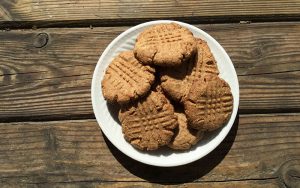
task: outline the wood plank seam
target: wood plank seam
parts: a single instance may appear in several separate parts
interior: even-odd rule
[[[50,28],[82,28],[105,27],[133,26],[135,25],[149,21],[158,20],[167,20],[165,19],[180,21],[185,22],[191,24],[225,24],[236,23],[247,24],[252,23],[277,22],[295,22],[300,21],[300,14],[293,14],[291,15],[271,15],[249,16],[224,16],[202,17],[195,16],[187,17],[169,17],[149,18],[145,18],[141,19],[137,18],[127,19],[103,19],[99,20],[95,19],[81,20],[75,20],[53,21],[0,21],[0,30],[6,30],[27,29]]]
[[[43,182],[33,183],[29,182],[25,184],[43,184],[47,183],[51,184],[62,183],[123,183],[145,183],[150,181],[141,181],[135,180],[137,181],[131,180],[126,181],[124,180],[118,180],[114,181],[104,180],[85,180],[79,181],[74,180],[70,181],[66,181],[48,182]],[[203,183],[213,183],[238,182],[243,182],[247,181],[248,182],[255,181],[274,180],[278,180],[278,177],[273,177],[269,178],[264,178],[240,179],[230,179],[226,180],[204,181],[194,181],[191,183],[199,184],[199,185]],[[164,184],[174,184],[174,182],[164,182],[163,183]],[[158,180],[158,182],[153,181],[149,183],[158,183],[158,184],[163,182],[160,182]],[[13,176],[16,177],[27,177],[25,176]],[[12,178],[10,177],[4,177],[7,178]],[[181,182],[181,183],[185,183],[184,182]],[[188,183],[189,182],[185,182],[186,183]]]

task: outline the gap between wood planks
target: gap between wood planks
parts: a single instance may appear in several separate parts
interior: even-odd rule
[[[25,187],[29,185],[32,186],[41,186],[46,188],[51,187],[70,187],[99,187],[104,188],[109,187],[107,188],[116,187],[120,188],[137,187],[144,188],[155,187],[163,187],[170,186],[178,188],[185,188],[187,187],[196,188],[200,186],[203,188],[208,188],[213,187],[217,188],[230,187],[236,187],[251,188],[255,187],[260,188],[269,188],[278,187],[278,183],[277,183],[276,179],[261,180],[239,181],[209,182],[192,182],[176,184],[171,182],[172,183],[168,183],[160,184],[151,182],[141,181],[143,182],[135,181],[114,181],[110,182],[92,181],[70,181],[54,183],[44,182],[46,183],[37,183],[17,184]],[[7,184],[8,186],[15,184]],[[281,185],[285,185],[282,182]]]
[[[233,23],[239,23],[244,24],[266,22],[289,22],[300,21],[300,14],[282,15],[271,15],[250,15],[240,16],[242,15],[234,16],[201,16],[179,17],[171,17],[149,18],[133,18],[111,19],[95,19],[75,20],[53,21],[0,21],[0,30],[25,29],[50,28],[69,28],[92,27],[112,27],[129,26],[133,26],[144,22],[156,20],[165,20],[163,19],[172,20],[186,22],[190,24],[210,24]]]
[[[145,180],[146,181],[131,181],[133,180],[127,181],[119,181],[99,180],[85,180],[81,181],[64,181],[52,183],[47,182],[31,183],[27,183],[30,184],[46,184],[44,183],[53,184],[57,184],[74,183],[162,183],[160,182],[149,182]],[[196,184],[209,183],[224,183],[229,182],[227,183],[234,182],[248,182],[257,181],[274,180],[278,180],[279,182],[279,177],[273,177],[269,178],[258,178],[240,179],[234,179],[222,180],[218,181],[218,180],[213,181],[209,181],[205,180],[203,181],[199,181],[189,182],[192,183]],[[171,182],[163,182],[163,184],[175,184],[177,183]]]
[[[16,117],[0,118],[0,123],[4,123],[23,122],[41,122],[56,121],[75,120],[92,120],[96,119],[94,115],[95,114],[80,114],[76,115],[51,115],[47,116],[41,115],[42,116],[22,117]],[[264,110],[260,109],[259,111],[252,110],[250,109],[240,110],[239,109],[238,114],[252,115],[259,115],[270,114],[274,115],[287,114],[295,114],[300,113],[300,109],[298,108],[296,109],[268,109]]]
[[[131,185],[127,183],[147,183],[151,184],[160,183],[162,182],[157,182],[139,181],[116,181],[98,180],[88,180],[84,181],[66,181],[51,183],[47,182],[31,183],[27,183],[30,184],[38,185],[43,184],[51,184],[49,185],[58,184],[63,184],[82,183],[94,183],[101,184],[120,183],[125,183],[129,185]],[[240,179],[233,179],[223,180],[217,181],[219,180],[211,181],[196,181],[182,184],[194,184],[200,186],[198,185],[209,183],[237,183],[235,182],[242,183],[249,183],[253,182],[254,183],[258,182],[262,182],[270,180],[280,181],[278,177],[274,177],[270,178],[264,178]],[[176,183],[172,182],[163,182],[163,185],[176,185]]]

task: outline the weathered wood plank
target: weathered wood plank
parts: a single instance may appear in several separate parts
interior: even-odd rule
[[[132,19],[132,21],[139,19],[177,18],[181,18],[184,19],[188,17],[201,18],[206,21],[215,17],[225,18],[226,17],[232,18],[246,16],[250,19],[254,16],[261,15],[270,15],[277,19],[280,17],[284,17],[299,16],[300,3],[299,1],[287,0],[285,1],[281,0],[259,1],[249,0],[237,1],[239,0],[231,1],[222,0],[208,1],[209,0],[199,2],[194,0],[182,1],[169,1],[165,0],[145,1],[133,0],[135,1],[105,0],[66,0],[62,1],[58,0],[45,0],[41,1],[37,0],[25,0],[21,1],[13,0],[5,0],[0,2],[0,21],[41,21],[87,20],[91,19],[96,20],[104,20],[106,21],[113,20]]]
[[[103,137],[95,120],[58,121],[44,122],[34,122],[0,123],[0,181],[4,183],[49,183],[76,182],[91,182],[126,181],[147,181],[161,183],[189,182],[194,181],[198,182],[231,181],[247,181],[264,180],[274,182],[283,183],[290,186],[299,185],[300,159],[300,115],[296,114],[248,115],[240,115],[230,133],[220,145],[212,153],[200,160],[188,165],[170,168],[160,168],[142,164],[124,155]]]
[[[101,53],[112,39],[127,28],[125,27],[105,27],[90,29],[51,29],[29,30],[17,30],[0,32],[0,119],[12,120],[16,117],[47,118],[62,116],[72,117],[92,114],[90,95],[90,86],[93,70]],[[198,25],[218,40],[224,47],[231,57],[239,76],[241,93],[240,112],[271,112],[294,111],[300,110],[300,51],[299,47],[300,39],[300,23],[295,23],[264,24],[234,24]]]
[[[110,183],[92,184],[92,186],[99,187],[108,188],[112,187],[117,188],[125,188],[132,187],[149,188],[154,187],[154,188],[158,187],[159,188],[167,187],[184,188],[200,188],[198,187],[205,188],[212,188],[210,187],[217,188],[273,188],[278,187],[278,185],[275,180],[271,181],[260,180],[256,181],[252,181],[226,182],[205,182],[189,183],[185,183],[177,185],[175,184],[167,185],[155,184],[151,183],[131,182],[126,182]],[[74,185],[79,187],[79,186],[80,185],[76,184]],[[73,185],[71,184],[70,184],[72,188]],[[87,184],[83,184],[81,185],[85,185]]]
[[[191,183],[169,184],[160,184],[148,182],[98,182],[100,183],[94,182],[73,182],[51,183],[29,184],[17,184],[17,187],[28,187],[39,188],[37,187],[50,188],[54,187],[57,188],[80,188],[84,187],[103,188],[132,188],[130,187],[139,188],[167,188],[171,187],[180,188],[199,188],[197,187],[206,188],[212,188],[210,187],[217,188],[278,188],[278,183],[276,183],[276,180],[252,180],[250,181],[238,181],[216,182],[199,182]],[[9,187],[16,187],[16,184],[5,184]]]

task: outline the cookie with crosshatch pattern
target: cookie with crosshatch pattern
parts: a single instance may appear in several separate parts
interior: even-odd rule
[[[196,51],[196,42],[192,32],[178,24],[174,23],[170,23],[168,24],[158,24],[150,27],[141,32],[137,38],[134,49],[134,53],[137,59],[146,64],[162,66],[176,66],[185,63]]]
[[[217,129],[225,124],[230,117],[233,109],[233,98],[230,87],[225,81],[217,76],[213,75],[209,75],[201,77],[201,79],[193,83],[192,88],[184,102],[184,110],[186,114],[189,124],[192,128],[203,131],[212,131]]]
[[[174,113],[174,108],[168,100],[164,95],[164,94],[158,91],[151,91],[148,95],[135,102],[123,105],[119,113],[119,119],[122,125],[122,129],[125,139],[136,148],[143,150],[155,150],[162,146],[167,145],[170,141],[174,133],[174,129],[178,126],[177,117]]]
[[[218,75],[219,73],[216,61],[213,56],[207,43],[201,39],[197,39],[197,51],[196,56],[191,58],[188,63],[183,64],[178,67],[170,68],[163,68],[160,74],[161,80],[161,86],[163,89],[173,100],[182,102],[188,93],[194,81],[198,79],[202,76],[206,74]]]
[[[155,69],[149,66],[141,64],[134,56],[133,51],[126,51],[121,53],[116,57],[115,57],[106,70],[104,77],[102,81],[102,89],[103,95],[106,100],[110,102],[117,102],[123,104],[136,99],[146,94],[150,90],[151,86],[155,79],[154,72],[155,74]]]

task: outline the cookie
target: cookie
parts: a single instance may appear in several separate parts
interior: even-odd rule
[[[119,113],[119,119],[122,125],[122,129],[125,139],[131,144],[135,147],[142,150],[155,150],[164,145],[168,144],[172,138],[174,129],[178,126],[177,117],[174,113],[174,109],[166,97],[160,92],[151,91],[151,93],[140,100],[136,101],[135,103],[124,105]]]
[[[137,59],[146,64],[162,66],[176,66],[182,64],[188,60],[196,51],[196,42],[193,36],[192,32],[176,23],[171,23],[169,24],[161,24],[155,25],[143,31],[137,38],[136,43],[134,49],[134,53]]]
[[[102,89],[103,95],[106,100],[110,102],[116,102],[122,104],[136,99],[140,96],[145,95],[150,90],[151,86],[155,79],[154,72],[155,74],[155,69],[149,66],[141,64],[134,56],[133,51],[127,51],[121,53],[115,58],[113,60],[110,64],[106,70],[104,77],[102,81]]]
[[[190,126],[195,129],[203,131],[211,131],[215,130],[224,125],[230,117],[233,107],[233,98],[230,87],[224,80],[216,76],[209,75],[202,78],[193,83],[192,88],[189,93],[184,103],[184,109]]]
[[[203,132],[201,131],[188,128],[188,125],[186,115],[183,113],[174,113],[177,115],[178,119],[178,132],[175,134],[173,139],[168,145],[170,148],[178,150],[186,150],[191,148],[191,146],[196,144],[203,136]]]
[[[196,79],[200,79],[201,76],[208,74],[214,75],[218,75],[219,73],[216,61],[213,56],[206,42],[200,39],[197,39],[197,53],[195,57],[191,58],[189,62],[175,68],[169,69],[166,68],[162,70],[160,74],[161,76],[161,85],[165,93],[167,93],[173,100],[182,102],[188,93],[193,83]]]

